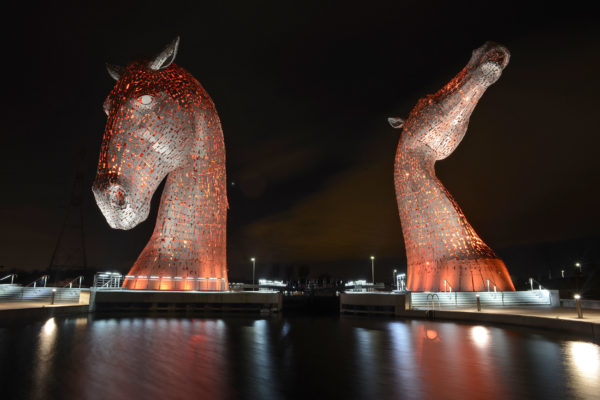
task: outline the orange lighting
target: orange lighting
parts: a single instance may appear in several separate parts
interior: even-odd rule
[[[471,114],[485,90],[499,78],[510,57],[509,51],[502,46],[489,42],[473,52],[473,56],[465,68],[444,87],[435,94],[420,99],[405,121],[399,118],[390,118],[389,123],[396,128],[403,128],[396,154],[394,178],[398,205],[408,262],[407,277],[407,288],[412,291],[440,291],[449,288],[454,291],[483,291],[490,287],[502,291],[515,289],[504,263],[482,240],[468,222],[459,206],[435,175],[434,163],[448,157],[457,147],[465,135]]]
[[[179,43],[179,37],[151,61],[135,61],[126,67],[107,66],[109,73],[117,82],[104,103],[104,110],[108,116],[93,190],[97,204],[111,227],[125,230],[133,228],[148,217],[151,199],[159,184],[166,176],[166,183],[160,201],[157,220],[151,238],[129,272],[122,286],[131,289],[174,290],[228,290],[226,263],[226,221],[228,204],[226,193],[225,148],[221,124],[214,104],[206,91],[192,75],[174,63]]]

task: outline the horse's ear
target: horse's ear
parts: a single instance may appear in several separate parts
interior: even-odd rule
[[[389,117],[388,120],[389,124],[394,128],[402,128],[404,124],[404,120],[400,118],[393,117]]]
[[[119,80],[122,74],[124,69],[123,67],[107,63],[106,64],[106,68],[108,72],[108,73],[115,81]]]
[[[148,68],[154,70],[158,70],[166,68],[170,66],[174,61],[177,54],[180,38],[178,35],[174,40],[170,43],[156,56],[148,64]]]

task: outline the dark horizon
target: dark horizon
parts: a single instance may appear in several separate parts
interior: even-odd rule
[[[572,3],[568,8],[546,8],[521,3],[498,5],[477,4],[461,9],[449,5],[381,3],[346,2],[311,5],[190,4],[169,6],[141,3],[121,5],[53,7],[50,3],[9,13],[17,29],[4,26],[13,71],[7,78],[5,141],[0,158],[4,173],[0,265],[27,270],[45,269],[49,263],[71,194],[80,148],[85,148],[84,218],[88,266],[127,271],[152,233],[161,186],[154,196],[151,216],[132,231],[111,231],[96,205],[91,192],[105,120],[101,105],[114,83],[104,68],[104,63],[124,64],[154,54],[177,35],[182,39],[176,62],[200,81],[215,102],[223,126],[227,156],[229,212],[228,219],[228,261],[231,277],[247,276],[252,256],[268,269],[275,264],[311,265],[311,274],[326,270],[333,276],[355,279],[364,266],[367,277],[370,255],[376,255],[378,280],[406,262],[393,184],[393,159],[400,133],[387,125],[387,116],[406,116],[420,97],[438,90],[466,64],[473,50],[489,39],[507,45],[513,56],[501,79],[487,91],[474,111],[467,134],[454,154],[437,164],[436,174],[456,199],[477,232],[501,256],[506,253],[518,269],[530,262],[527,248],[563,248],[563,258],[598,267],[598,179],[600,168],[595,158],[600,138],[594,133],[600,62],[599,30],[591,11]],[[538,270],[564,261],[539,259]],[[510,274],[519,275],[506,258]]]

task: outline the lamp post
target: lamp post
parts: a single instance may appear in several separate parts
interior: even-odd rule
[[[255,262],[257,260],[253,257],[249,260],[251,260],[253,268],[252,271],[252,285],[253,285],[252,289],[254,292],[255,288],[254,289],[255,282]]]
[[[394,269],[393,272],[393,283],[392,287],[395,283],[396,287],[396,290],[398,290],[397,279],[397,269]]]
[[[578,316],[578,320],[579,319],[583,318],[583,314],[581,304],[581,297],[579,294],[575,294],[574,297],[576,304],[576,308]]]
[[[371,259],[372,269],[372,281],[373,285],[375,284],[374,277],[374,261],[375,257],[373,256],[371,256],[370,259]]]

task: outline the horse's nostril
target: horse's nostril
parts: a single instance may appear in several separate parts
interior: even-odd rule
[[[116,203],[120,206],[122,206],[125,202],[125,197],[122,191],[120,190],[119,189],[116,193]]]
[[[126,205],[126,194],[122,187],[117,184],[112,184],[108,189],[108,196],[112,204],[117,207],[122,208]]]

